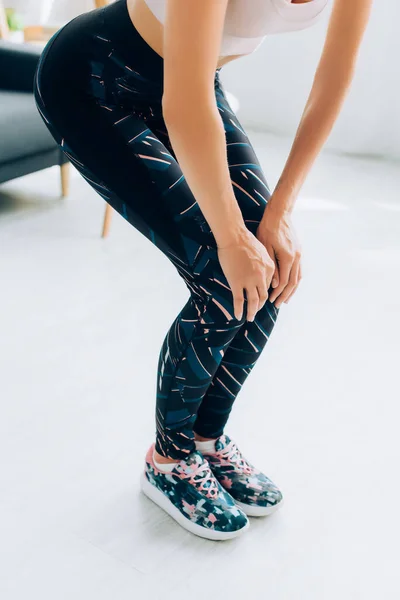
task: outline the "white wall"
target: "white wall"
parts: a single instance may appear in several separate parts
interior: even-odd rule
[[[386,156],[400,158],[400,69],[398,64],[400,57],[400,0],[375,0],[371,18],[361,48],[356,75],[342,111],[325,146],[346,152]],[[327,10],[326,19],[308,30],[275,36],[269,36],[255,53],[225,66],[222,72],[222,79],[227,89],[237,96],[241,103],[239,115],[244,126],[251,126],[293,136],[306,101],[322,47],[329,15]],[[64,22],[79,13],[94,8],[94,0],[54,0],[49,21]],[[7,0],[7,4],[25,11],[30,22],[37,22],[40,6],[51,0]]]
[[[388,156],[400,158],[400,37],[399,33],[400,19],[400,0],[375,0],[372,15],[364,37],[358,60],[357,72],[341,113],[325,146],[347,152]],[[329,10],[326,19],[308,30],[268,37],[253,55],[224,66],[222,79],[227,89],[239,97],[242,106],[238,114],[244,126],[252,126],[293,136],[306,101],[323,44],[329,15]]]
[[[24,14],[26,23],[31,24],[38,23],[42,14],[46,14],[50,22],[62,24],[80,13],[88,11],[96,7],[94,0],[5,0],[5,6],[13,7],[20,11]]]

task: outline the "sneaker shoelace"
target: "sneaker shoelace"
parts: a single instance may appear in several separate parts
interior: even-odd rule
[[[231,441],[226,447],[216,453],[216,455],[224,461],[226,466],[232,466],[237,467],[238,471],[250,476],[254,472],[254,468],[249,464],[233,441]]]
[[[211,470],[208,464],[205,462],[198,465],[193,471],[189,473],[181,472],[181,477],[188,480],[190,484],[191,484],[198,488],[202,491],[205,492],[207,497],[214,498],[218,496],[219,491],[216,479]]]

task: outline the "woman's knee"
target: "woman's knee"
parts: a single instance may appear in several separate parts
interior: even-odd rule
[[[228,284],[224,276],[217,274],[212,279],[207,287],[201,284],[201,288],[203,293],[204,305],[204,313],[203,322],[210,324],[215,328],[220,328],[226,330],[237,329],[242,325],[245,320],[246,314],[246,302],[244,299],[244,308],[242,317],[240,320],[235,317],[233,296]]]

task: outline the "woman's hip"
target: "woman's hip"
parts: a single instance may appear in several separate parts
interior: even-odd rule
[[[130,19],[125,0],[118,0],[112,4],[79,15],[58,30],[48,42],[40,58],[35,77],[35,95],[38,105],[42,111],[48,111],[50,119],[52,110],[66,97],[88,97],[98,104],[105,106],[118,106],[134,111],[142,111],[147,108],[161,112],[161,101],[163,89],[163,59],[147,43],[139,34]]]

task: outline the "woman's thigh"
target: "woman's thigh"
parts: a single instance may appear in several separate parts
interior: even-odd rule
[[[215,240],[198,204],[189,187],[174,154],[162,115],[160,93],[154,94],[154,81],[148,82],[131,67],[127,66],[110,40],[97,36],[98,26],[96,22],[89,42],[87,32],[78,40],[75,25],[67,25],[67,31],[58,37],[38,70],[35,89],[35,96],[38,107],[50,131],[75,166],[98,193],[134,226],[163,251],[173,263],[193,294],[208,302],[214,296],[214,305],[221,308],[215,316],[217,321],[222,314],[226,319],[232,315],[232,296],[219,264]],[[216,99],[226,131],[227,153],[233,189],[248,228],[254,232],[262,216],[269,194],[268,186],[249,140],[228,103],[222,86],[217,77],[215,87]],[[80,41],[88,46],[81,49]]]
[[[215,87],[216,100],[224,126],[226,137],[227,156],[232,186],[237,201],[247,228],[255,235],[259,224],[262,218],[271,194],[265,175],[249,138],[228,102],[223,86],[218,76]],[[208,290],[212,295],[214,303],[221,307],[229,318],[233,318],[232,295],[228,282],[218,262],[214,261],[211,268],[212,274],[208,283]]]
[[[126,98],[121,102],[116,102],[114,94],[108,93],[104,96],[94,94],[91,79],[97,76],[98,62],[91,60],[86,64],[84,83],[75,84],[74,74],[63,71],[51,48],[49,54],[38,70],[35,87],[35,97],[38,108],[47,126],[55,139],[77,169],[93,188],[114,208],[153,243],[162,250],[175,266],[193,294],[202,299],[206,298],[205,285],[211,262],[215,260],[217,254],[211,250],[215,241],[174,155],[168,139],[163,136],[165,127],[150,103],[145,114]],[[106,71],[105,84],[111,88],[119,78],[112,65],[106,63],[101,67]],[[129,88],[129,80],[124,78],[122,85]]]
[[[225,89],[218,76],[215,91],[217,104],[225,129],[227,149],[227,155],[233,190],[247,227],[255,234],[258,225],[261,220],[266,206],[271,195],[270,189],[258,158],[247,134],[236,115],[233,111],[226,96]]]

